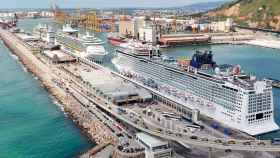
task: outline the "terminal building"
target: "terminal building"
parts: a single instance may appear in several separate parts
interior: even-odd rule
[[[172,156],[172,150],[170,147],[168,142],[151,136],[147,134],[143,133],[137,133],[136,136],[136,140],[145,148],[145,152],[146,158],[171,158]]]
[[[96,70],[96,71],[89,72],[91,71],[81,71],[81,75],[82,77],[85,81],[90,83],[93,88],[110,101],[117,105],[120,105],[132,103],[140,103],[152,101],[152,96],[150,92],[142,88],[138,87],[133,84],[129,82],[127,82],[115,76],[109,72],[107,72],[111,74],[105,75],[104,76],[104,71],[100,71]]]
[[[63,63],[69,63],[74,62],[77,60],[71,56],[70,55],[65,53],[60,50],[44,50],[42,53],[42,55],[48,58],[50,60],[48,61],[54,64]]]

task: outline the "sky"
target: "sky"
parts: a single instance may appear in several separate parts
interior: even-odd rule
[[[65,8],[107,8],[128,7],[169,7],[187,5],[202,2],[209,2],[222,1],[220,0],[0,0],[0,7],[1,9],[16,8],[48,8],[54,3],[58,4],[60,7]]]

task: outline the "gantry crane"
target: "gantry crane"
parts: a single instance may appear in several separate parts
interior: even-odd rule
[[[96,32],[100,32],[103,31],[102,26],[107,25],[111,26],[110,27],[107,31],[112,32],[115,30],[115,20],[113,15],[111,19],[99,17],[97,16],[97,12],[93,10],[83,14],[81,13],[81,9],[78,7],[76,15],[71,15],[67,13],[58,7],[54,2],[54,0],[52,0],[52,7],[51,7],[54,13],[54,18],[57,22],[64,23],[70,23],[73,25],[86,28],[87,29],[92,30]]]

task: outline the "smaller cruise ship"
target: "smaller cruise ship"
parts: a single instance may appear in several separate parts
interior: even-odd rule
[[[33,32],[34,36],[39,37],[42,41],[52,44],[54,44],[55,40],[55,32],[52,27],[49,26],[45,24],[38,24],[35,28],[34,26]]]
[[[138,56],[149,56],[150,54],[150,50],[152,50],[152,46],[148,44],[144,44],[140,42],[132,40],[129,41],[125,43],[121,43],[119,46],[120,48],[125,49],[132,54]]]
[[[88,31],[85,35],[80,35],[78,30],[75,29],[70,26],[72,25],[65,25],[62,30],[56,34],[56,44],[61,45],[61,48],[66,51],[69,52],[73,53],[78,56],[85,58],[87,58],[95,62],[102,63],[106,55],[108,54],[105,49],[102,45],[105,42],[100,39],[94,36],[94,34],[90,34]]]
[[[101,45],[105,43],[105,42],[98,38],[93,35],[95,34],[91,34],[88,32],[86,32],[86,35],[83,35],[80,40],[82,40],[80,41],[84,44],[82,45],[88,46],[97,45]]]
[[[82,52],[81,54],[81,58],[82,57],[86,58],[92,61],[99,62],[99,63],[103,62],[104,58],[108,53],[103,46],[99,45],[91,45],[93,46],[88,46],[86,52]]]
[[[39,35],[43,33],[47,32],[48,28],[48,27],[45,23],[44,25],[40,23],[41,24],[39,24],[33,28],[33,31],[34,35]]]

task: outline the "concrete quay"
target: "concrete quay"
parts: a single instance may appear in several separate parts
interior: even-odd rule
[[[193,145],[213,148],[220,149],[225,150],[223,149],[228,149],[244,151],[280,151],[280,147],[276,145],[271,144],[270,140],[259,140],[237,139],[233,139],[225,138],[217,140],[219,138],[210,137],[206,137],[209,139],[206,141],[201,141],[204,137],[197,135],[198,139],[191,139],[192,134],[188,134],[179,136],[174,133],[170,135],[166,132],[166,129],[162,129],[162,133],[155,132],[156,129],[145,128],[145,126],[131,122],[129,117],[127,115],[126,117],[122,116],[117,113],[117,106],[113,104],[106,99],[99,95],[96,91],[96,89],[94,89],[85,82],[79,80],[78,83],[81,87],[80,92],[87,100],[97,105],[101,108],[117,118],[130,126],[135,128],[141,131],[146,132],[152,135],[160,137],[174,141],[183,141],[187,144]],[[125,79],[125,80],[148,90],[154,95],[159,95],[154,90],[128,78],[112,71],[99,65],[89,61],[85,59],[79,59],[80,62],[90,66],[94,69],[98,68],[103,69],[104,73],[108,71],[112,74],[121,78]],[[93,93],[89,96],[88,95],[89,93]],[[70,54],[73,55],[75,58],[75,54]],[[234,141],[234,143],[230,142]]]
[[[209,34],[211,37],[211,43],[214,44],[241,44],[245,41],[251,40],[255,39],[255,36],[251,34],[232,33],[218,33],[214,34]]]
[[[86,91],[82,92],[81,90],[76,90],[82,95],[90,101],[98,105],[102,108],[121,120],[135,127],[140,130],[156,136],[171,140],[178,141],[184,141],[184,143],[194,145],[208,147],[211,146],[210,148],[212,149],[215,155],[220,153],[216,153],[216,149],[214,148],[221,149],[230,149],[234,150],[247,152],[252,151],[279,151],[279,147],[278,149],[273,149],[269,147],[261,146],[265,148],[263,149],[259,148],[254,145],[253,144],[249,146],[242,144],[243,143],[248,141],[246,140],[238,140],[241,141],[236,144],[228,145],[220,144],[224,147],[218,147],[216,143],[211,143],[205,146],[203,145],[203,141],[199,139],[197,143],[191,142],[193,141],[192,139],[186,140],[184,139],[187,139],[187,136],[183,138],[174,139],[174,136],[172,136],[164,131],[164,129],[162,133],[154,132],[156,128],[154,128],[150,126],[148,126],[149,128],[141,126],[143,125],[133,123],[129,117],[124,115],[120,115],[117,113],[115,108],[113,104],[109,103],[104,99],[101,97],[88,97],[88,93],[90,89],[85,85],[84,86],[83,90],[86,90],[87,94],[82,94]],[[250,157],[254,157],[257,155],[253,156],[247,156]],[[262,156],[265,157],[272,157],[270,156]],[[211,138],[209,138],[209,142]],[[252,143],[255,141],[251,141]],[[261,152],[261,154],[265,154],[263,153]],[[249,155],[252,153],[248,153]],[[235,139],[230,139],[233,140]]]
[[[79,82],[81,89],[74,89],[79,93],[86,99],[91,102],[108,112],[113,116],[135,128],[139,130],[150,134],[159,137],[169,140],[176,141],[181,141],[185,143],[197,146],[214,148],[223,150],[230,149],[240,151],[280,151],[280,148],[277,146],[270,145],[270,141],[266,140],[258,141],[260,140],[247,140],[231,139],[223,138],[207,137],[207,141],[201,140],[204,138],[203,135],[197,135],[189,133],[181,134],[173,133],[169,133],[166,129],[162,129],[161,132],[156,131],[157,127],[145,127],[144,124],[141,124],[143,121],[136,123],[131,120],[127,114],[119,114],[117,111],[117,106],[109,102],[104,98],[100,97],[89,88],[85,83]],[[90,97],[89,93],[94,93],[91,95],[96,97]],[[235,143],[224,143],[227,142],[233,142]],[[192,136],[196,136],[195,140]]]
[[[280,48],[280,40],[278,39],[269,39],[259,38],[261,39],[257,39],[243,42],[245,43],[245,44],[257,46],[268,48],[277,49],[279,50]]]
[[[176,46],[192,44],[206,44],[204,43],[211,44],[244,44],[245,41],[255,40],[255,36],[253,34],[243,33],[202,33],[200,34],[176,34],[162,35],[160,42],[163,43],[164,46]]]

